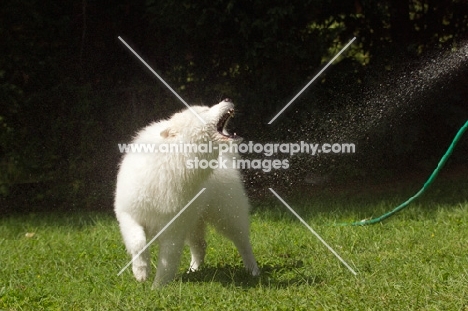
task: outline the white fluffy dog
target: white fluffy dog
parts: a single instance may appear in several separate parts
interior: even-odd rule
[[[219,155],[217,148],[213,148],[213,152],[189,151],[191,152],[139,153],[127,153],[122,160],[117,178],[115,201],[115,211],[126,248],[134,260],[132,268],[135,278],[139,281],[145,281],[150,271],[150,258],[148,248],[136,259],[137,254],[145,247],[146,243],[160,231],[203,187],[207,189],[158,237],[159,253],[156,276],[152,286],[157,287],[172,281],[177,272],[184,241],[189,245],[192,258],[190,266],[191,271],[197,270],[204,260],[206,245],[204,237],[206,223],[210,223],[221,233],[233,241],[239,252],[246,268],[253,275],[258,275],[259,271],[249,240],[249,204],[243,188],[239,172],[228,163],[227,168],[209,169],[187,168],[187,160],[196,159],[217,160]],[[202,123],[196,115],[188,109],[174,115],[169,119],[154,123],[141,130],[133,141],[133,144],[178,144],[182,143],[199,144],[207,144],[210,140],[214,146],[220,143],[239,142],[241,138],[226,131],[226,125],[234,113],[233,103],[227,99],[210,108],[199,106],[191,107],[207,124]]]

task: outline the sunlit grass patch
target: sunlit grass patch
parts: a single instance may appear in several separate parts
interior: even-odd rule
[[[262,270],[261,277],[254,278],[244,271],[241,259],[231,242],[209,229],[206,263],[199,272],[186,274],[190,259],[189,252],[185,248],[177,280],[159,290],[151,290],[151,281],[139,284],[132,276],[131,269],[127,269],[120,277],[116,275],[130,259],[123,246],[117,224],[112,214],[35,214],[5,217],[0,220],[0,310],[217,310],[280,310],[349,309],[358,310],[371,309],[392,310],[401,309],[460,310],[468,307],[463,298],[468,296],[468,241],[468,204],[465,198],[456,199],[452,197],[453,191],[441,189],[439,198],[428,196],[384,223],[365,227],[335,226],[336,223],[353,221],[366,216],[377,216],[398,203],[399,199],[377,198],[372,196],[346,199],[338,195],[307,200],[283,197],[359,274],[355,277],[275,198],[253,206],[251,236],[255,254]],[[153,260],[158,246],[152,246]]]

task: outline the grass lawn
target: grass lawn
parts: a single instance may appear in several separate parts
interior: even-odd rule
[[[358,273],[355,277],[274,197],[253,203],[251,239],[257,259],[262,269],[262,276],[253,279],[244,272],[240,258],[232,244],[218,235],[209,232],[207,262],[201,271],[190,274],[184,273],[189,263],[188,248],[184,252],[179,277],[171,284],[159,290],[151,290],[151,282],[137,283],[128,268],[120,277],[116,275],[130,259],[126,253],[113,215],[101,213],[54,213],[4,217],[0,219],[0,310],[468,310],[468,181],[464,180],[439,182],[432,186],[427,194],[403,211],[381,224],[364,227],[334,226],[335,222],[346,222],[379,215],[390,210],[418,190],[418,186],[376,194],[344,192],[335,193],[325,191],[305,198],[282,196]]]

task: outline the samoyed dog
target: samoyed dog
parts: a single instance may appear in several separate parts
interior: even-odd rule
[[[159,146],[173,144],[212,144],[211,152],[198,148],[175,152],[125,153],[118,172],[115,199],[115,212],[126,248],[133,260],[132,266],[133,274],[138,281],[146,281],[150,272],[150,256],[148,247],[141,255],[137,256],[145,247],[148,241],[156,235],[203,187],[207,189],[157,238],[159,249],[157,269],[153,287],[159,287],[173,280],[178,270],[181,255],[185,242],[189,245],[191,253],[190,271],[196,271],[204,261],[206,246],[204,235],[207,222],[215,227],[217,231],[233,241],[239,252],[248,271],[255,276],[259,274],[259,269],[253,254],[249,238],[249,203],[245,193],[239,172],[231,166],[232,157],[238,154],[230,154],[226,165],[222,168],[196,168],[187,164],[189,160],[218,160],[219,154],[218,146],[222,143],[240,143],[241,137],[229,134],[226,129],[229,119],[234,116],[234,105],[228,98],[213,107],[195,106],[173,115],[170,119],[152,123],[137,134],[132,144],[152,144]],[[200,117],[207,123],[201,122]]]

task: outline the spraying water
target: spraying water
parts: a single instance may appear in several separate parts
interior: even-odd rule
[[[440,53],[427,59],[415,68],[405,72],[397,76],[391,77],[391,81],[381,83],[377,89],[372,88],[364,92],[361,104],[356,105],[354,104],[347,105],[341,113],[338,112],[341,118],[340,122],[344,122],[341,127],[342,131],[335,131],[330,133],[332,137],[339,140],[346,139],[361,139],[373,131],[383,123],[388,123],[392,119],[399,119],[401,115],[413,113],[421,109],[425,99],[428,99],[434,92],[443,90],[466,64],[468,59],[468,41],[456,51],[449,53]],[[343,120],[343,114],[349,117]]]
[[[427,57],[416,65],[412,64],[390,77],[382,79],[388,72],[377,73],[380,83],[372,86],[367,86],[361,91],[357,90],[354,98],[358,92],[360,97],[352,100],[325,114],[318,114],[310,115],[311,122],[304,123],[298,126],[300,130],[292,131],[294,140],[302,140],[330,142],[356,142],[364,140],[380,130],[385,131],[392,128],[397,128],[399,124],[406,116],[414,114],[426,108],[425,104],[434,94],[443,92],[458,74],[465,69],[468,63],[468,42],[464,42],[457,50],[449,52],[440,52]],[[287,183],[292,184],[294,180],[307,178],[310,173],[316,170],[327,173],[330,165],[321,156],[311,159],[306,157],[296,160],[288,171],[278,171],[263,178],[256,174],[257,180],[270,184]],[[321,128],[317,129],[317,124],[322,124]]]
[[[468,67],[468,41],[455,51],[434,53],[415,64],[409,64],[402,70],[398,71],[377,85],[365,89],[357,103],[349,103],[337,110],[328,121],[331,126],[327,126],[324,135],[326,141],[339,142],[355,142],[364,149],[358,150],[358,156],[329,157],[324,161],[315,161],[315,165],[321,166],[326,173],[330,166],[331,161],[335,161],[336,165],[346,165],[342,168],[348,171],[350,167],[357,170],[351,174],[367,174],[367,165],[377,165],[377,171],[382,164],[386,164],[382,159],[387,157],[385,153],[388,149],[389,154],[402,154],[394,160],[399,161],[406,148],[414,149],[420,142],[422,122],[428,122],[420,115],[430,111],[432,105],[446,105],[448,98],[445,93],[449,91],[449,87],[462,71]],[[351,162],[358,161],[355,166],[343,163],[346,161]],[[433,100],[439,97],[442,101]],[[410,160],[415,162],[415,157]],[[378,73],[381,79],[382,74]]]

